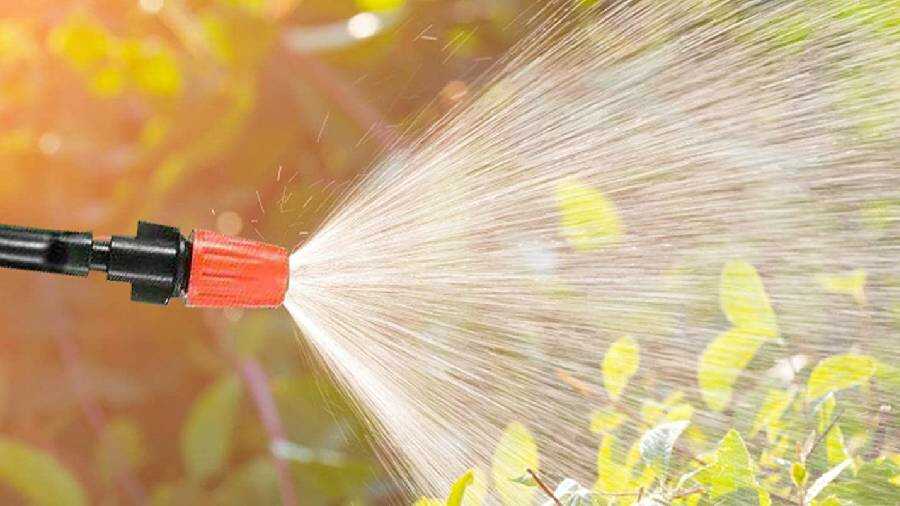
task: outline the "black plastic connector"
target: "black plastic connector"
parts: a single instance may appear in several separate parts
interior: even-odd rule
[[[183,296],[187,290],[190,269],[191,245],[177,228],[139,221],[136,237],[113,236],[108,240],[94,240],[92,233],[45,230],[0,225],[0,267],[39,271],[86,277],[91,270],[106,272],[108,281],[128,282],[132,284],[131,299],[135,301],[166,305],[170,299]]]

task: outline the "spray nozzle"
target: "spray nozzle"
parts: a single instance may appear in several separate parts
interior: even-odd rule
[[[170,299],[185,296],[187,305],[195,307],[275,307],[283,302],[288,282],[287,250],[277,246],[228,236],[205,230],[194,231],[190,238],[185,238],[177,228],[141,221],[135,237],[114,236],[108,239],[95,240],[91,232],[74,232],[34,229],[0,225],[0,267],[13,268],[81,276],[87,276],[91,270],[106,272],[108,281],[128,282],[132,284],[131,300],[166,305]]]

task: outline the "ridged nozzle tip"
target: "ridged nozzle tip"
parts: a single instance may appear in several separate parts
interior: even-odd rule
[[[282,304],[287,292],[289,272],[287,250],[274,245],[227,236],[207,230],[196,230],[193,234],[190,272],[186,300],[187,306],[198,307],[275,307]]]

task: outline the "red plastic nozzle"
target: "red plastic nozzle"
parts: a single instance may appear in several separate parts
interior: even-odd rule
[[[205,230],[195,230],[192,237],[192,251],[186,305],[196,307],[276,307],[284,301],[288,284],[288,255],[285,249],[277,246],[228,236]]]

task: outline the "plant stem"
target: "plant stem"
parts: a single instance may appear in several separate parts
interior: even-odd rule
[[[525,469],[532,477],[541,489],[554,501],[557,506],[562,506],[561,502],[540,478],[535,471],[529,469]]]
[[[275,403],[270,391],[268,378],[260,363],[255,358],[246,358],[238,360],[238,366],[242,379],[247,386],[254,401],[262,423],[270,439],[270,444],[286,440],[284,429]],[[276,456],[272,455],[278,478],[279,488],[283,506],[293,506],[298,504],[297,496],[287,463]]]

